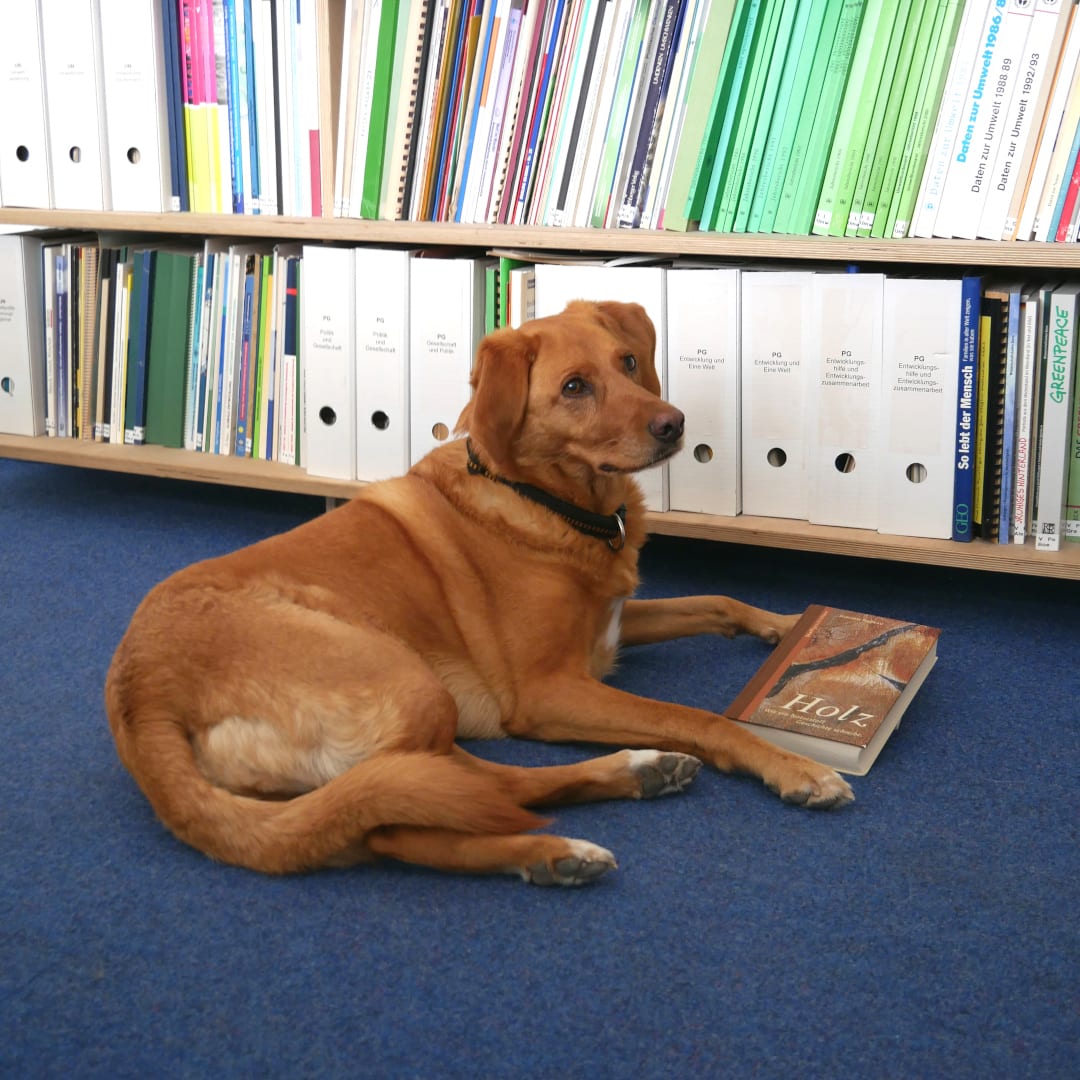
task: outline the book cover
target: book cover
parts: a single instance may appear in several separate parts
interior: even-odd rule
[[[767,740],[851,775],[866,775],[937,659],[939,628],[821,605],[811,605],[724,714]]]

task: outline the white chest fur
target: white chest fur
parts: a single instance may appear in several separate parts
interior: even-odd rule
[[[620,599],[613,602],[610,612],[608,624],[603,636],[603,647],[613,654],[617,650],[620,640],[622,613],[625,600]]]

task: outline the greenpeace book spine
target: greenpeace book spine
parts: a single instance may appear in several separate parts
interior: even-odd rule
[[[768,741],[854,775],[866,774],[936,661],[940,630],[930,626],[820,605],[811,605],[724,714]]]

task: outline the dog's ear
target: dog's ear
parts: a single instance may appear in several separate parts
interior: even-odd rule
[[[473,395],[458,419],[456,433],[468,432],[486,455],[490,466],[498,469],[509,463],[512,441],[524,420],[528,397],[530,369],[539,345],[533,336],[516,329],[506,328],[487,334],[479,345],[471,377]]]
[[[603,301],[595,304],[598,318],[624,340],[638,361],[642,385],[657,396],[661,396],[661,388],[655,365],[656,334],[653,322],[640,304],[614,301]]]

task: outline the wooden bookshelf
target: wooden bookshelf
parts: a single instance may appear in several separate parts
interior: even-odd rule
[[[1059,553],[1036,552],[1031,541],[1024,545],[999,545],[981,541],[966,543],[884,535],[868,530],[818,526],[802,521],[748,516],[724,517],[675,511],[648,514],[652,533],[792,550],[811,551],[854,557],[1080,580],[1080,544],[1066,544]],[[311,476],[295,466],[151,446],[128,447],[49,437],[32,438],[0,434],[0,457],[281,492],[306,494],[333,499],[348,499],[363,487],[362,483]]]
[[[1044,270],[1080,273],[1080,247],[1074,244],[923,239],[879,240],[805,236],[679,232],[632,229],[600,229],[378,221],[344,218],[300,218],[265,215],[142,213],[99,211],[48,211],[0,207],[0,224],[98,232],[247,239],[266,239],[421,247],[452,247],[466,250],[519,249],[560,253],[705,258],[767,264],[777,262],[878,264]]]

